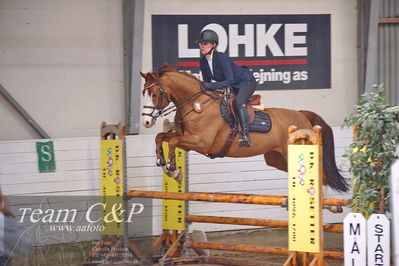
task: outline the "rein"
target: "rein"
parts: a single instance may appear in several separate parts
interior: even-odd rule
[[[168,103],[172,102],[171,101],[171,98],[169,94],[167,93],[163,87],[161,78],[160,80],[159,78],[159,82],[155,82],[150,85],[144,87],[143,93],[143,95],[145,91],[149,92],[147,91],[152,87],[156,85],[158,85],[160,86],[159,91],[160,91],[160,95],[158,101],[158,103],[154,106],[143,106],[143,107],[148,109],[152,109],[152,112],[150,113],[142,113],[142,115],[150,116],[151,117],[156,119],[157,118],[161,116],[163,116],[163,114],[165,111],[166,110],[156,107],[161,105],[163,100],[164,95],[166,95]],[[159,110],[159,112],[158,113],[154,115],[155,110]],[[173,106],[166,109],[167,110],[173,108]]]
[[[154,119],[165,116],[171,113],[177,111],[181,107],[191,102],[200,96],[204,94],[210,98],[205,99],[201,104],[205,104],[214,99],[230,98],[232,94],[231,88],[227,88],[223,93],[213,92],[209,92],[205,90],[201,89],[200,91],[176,104],[174,104],[170,96],[163,87],[162,80],[159,78],[159,82],[155,82],[148,86],[145,86],[144,90],[147,90],[156,85],[160,86],[159,90],[160,94],[158,99],[158,103],[154,106],[142,106],[148,109],[152,109],[152,113],[144,113],[141,115],[146,115],[151,117]],[[222,148],[218,153],[214,154],[206,154],[204,155],[212,159],[218,157],[224,157],[238,133],[240,131],[236,125],[230,133],[227,138]],[[181,132],[184,132],[184,125],[183,121],[184,117],[196,110],[192,107],[184,113],[181,118],[177,113],[175,122],[180,126]],[[173,104],[172,106],[163,108],[156,107],[161,105],[166,94],[168,102],[168,106],[171,101]],[[154,114],[155,110],[158,110],[158,113]]]
[[[168,115],[169,114],[175,111],[179,108],[195,99],[201,95],[204,94],[209,95],[203,90],[200,91],[196,93],[192,96],[184,100],[177,105],[175,105],[175,104],[165,109],[161,110],[162,116]],[[184,117],[187,115],[185,114],[183,117]]]
[[[206,103],[213,99],[218,98],[215,94],[216,93],[209,93],[205,90],[201,90],[190,97],[182,101],[178,104],[177,105],[173,104],[174,105],[162,109],[158,107],[156,107],[162,105],[163,98],[166,94],[167,100],[169,103],[173,101],[172,100],[170,96],[163,87],[161,79],[159,79],[159,82],[155,82],[150,85],[145,87],[144,90],[147,90],[156,85],[159,85],[160,95],[158,101],[158,103],[154,106],[142,106],[145,108],[152,109],[152,113],[142,113],[142,115],[146,115],[155,118],[162,117],[167,115],[178,110],[181,107],[195,99],[201,95],[205,94],[206,95],[210,97],[210,98],[203,102],[204,105]],[[186,111],[181,120],[187,115],[193,111],[194,111],[194,108],[189,109],[191,110]],[[159,112],[158,113],[154,115],[155,110],[159,110]]]

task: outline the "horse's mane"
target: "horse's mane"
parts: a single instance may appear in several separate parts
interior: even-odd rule
[[[170,72],[174,72],[179,73],[185,76],[190,77],[198,81],[199,81],[195,76],[191,74],[184,71],[179,71],[171,64],[167,63],[163,63],[160,67],[155,69],[154,72],[158,77],[162,77],[165,73]]]

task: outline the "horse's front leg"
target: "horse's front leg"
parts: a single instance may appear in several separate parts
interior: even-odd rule
[[[204,147],[204,143],[201,138],[195,135],[188,135],[184,136],[180,136],[172,137],[169,142],[169,152],[168,156],[169,160],[169,164],[167,166],[169,173],[168,175],[176,179],[176,181],[180,183],[181,182],[183,177],[181,172],[180,169],[177,169],[176,165],[175,150],[177,147],[182,148],[186,150],[192,150],[201,151]]]
[[[166,167],[167,163],[164,154],[163,146],[162,145],[163,141],[169,142],[169,141],[171,138],[176,136],[176,132],[171,131],[171,132],[164,133],[160,133],[156,135],[155,141],[156,145],[156,158],[157,156],[156,162],[157,166],[160,166],[163,170],[165,173],[169,175],[169,172]]]

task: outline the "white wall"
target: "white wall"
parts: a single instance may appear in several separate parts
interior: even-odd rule
[[[121,0],[0,0],[0,82],[52,138],[97,136],[100,122],[116,123],[124,120],[122,7]],[[264,105],[269,106],[313,110],[325,118],[328,123],[338,126],[342,124],[344,117],[350,113],[357,98],[356,35],[356,0],[303,0],[299,2],[295,0],[249,0],[245,2],[226,0],[213,1],[175,0],[166,2],[162,0],[145,0],[143,58],[142,72],[152,70],[151,37],[151,14],[331,14],[332,89],[289,91],[270,91],[262,92]],[[38,136],[1,96],[0,98],[0,140],[9,140],[38,138]],[[154,134],[161,131],[162,122],[152,129],[140,129],[140,134]]]
[[[56,173],[39,173],[38,170],[35,140],[15,141],[0,141],[0,183],[2,192],[8,195],[21,196],[47,195],[52,196],[91,196],[100,195],[99,146],[99,138],[84,138],[54,139],[56,166]],[[221,158],[212,160],[195,152],[189,152],[189,191],[204,192],[216,192],[282,195],[287,195],[288,182],[286,173],[274,169],[265,165],[262,155],[249,158]],[[162,191],[162,176],[160,168],[155,166],[155,147],[153,134],[141,136],[128,136],[126,140],[127,152],[127,171],[128,189],[149,190]],[[287,210],[278,206],[197,202],[190,202],[190,214],[255,218],[287,219]],[[338,165],[346,169],[348,165],[342,155],[352,140],[352,131],[347,129],[334,128],[336,148],[336,156]],[[244,226],[194,223],[190,228],[210,231],[241,229],[254,227]],[[157,236],[161,231],[161,200],[153,200],[153,233]],[[325,211],[325,222],[342,222],[344,214],[332,214]],[[329,189],[328,197],[340,197],[351,198],[351,193],[341,194],[335,193]]]
[[[5,0],[0,0],[0,82],[50,136],[58,138],[83,136],[97,136],[101,120],[118,122],[124,118],[123,95],[123,69],[122,12],[121,0]],[[0,128],[0,140],[38,138],[38,136],[0,95],[0,120],[3,124]]]

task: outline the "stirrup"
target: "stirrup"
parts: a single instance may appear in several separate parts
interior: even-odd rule
[[[251,146],[251,142],[249,136],[245,135],[243,135],[239,140],[239,146],[242,147],[249,147]]]

